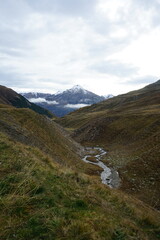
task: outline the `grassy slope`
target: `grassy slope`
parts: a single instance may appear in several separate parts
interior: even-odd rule
[[[64,166],[81,171],[85,172],[89,174],[96,175],[99,173],[99,167],[90,165],[90,166],[86,165],[81,159],[83,154],[83,149],[80,145],[70,138],[68,133],[61,127],[54,122],[50,119],[40,115],[28,109],[18,109],[11,107],[8,105],[0,105],[0,131],[8,135],[14,140],[27,145],[39,148],[46,154],[54,158],[54,161],[59,163]]]
[[[5,108],[5,105],[1,105],[0,112],[0,131],[10,136],[14,140],[23,143],[27,145],[36,147],[40,149],[45,153],[53,157],[55,161],[62,164],[62,165],[66,165],[80,168],[84,167],[80,160],[80,154],[78,157],[77,153],[81,154],[82,149],[81,146],[72,140],[63,129],[51,120],[45,117],[39,115],[32,111],[28,109]]]
[[[122,184],[121,188],[127,192],[131,193],[155,207],[160,209],[160,195],[159,191],[160,187],[159,173],[160,159],[160,106],[160,80],[156,83],[148,86],[138,91],[131,92],[127,94],[116,97],[95,105],[77,111],[59,120],[59,121],[63,126],[72,131],[76,140],[84,144],[94,145],[97,144],[104,146],[109,151],[108,158],[110,164],[119,169],[122,179]]]
[[[14,140],[3,133],[0,133],[0,162],[1,166],[0,171],[0,240],[25,240],[32,239],[37,240],[44,239],[51,240],[56,239],[58,240],[63,239],[70,240],[74,239],[81,240],[97,239],[101,240],[105,239],[110,240],[151,240],[159,239],[160,235],[159,223],[160,218],[158,213],[146,206],[141,202],[133,199],[119,192],[111,190],[100,184],[100,185],[90,177],[73,171],[65,167],[61,167],[51,158],[35,147],[23,144]]]

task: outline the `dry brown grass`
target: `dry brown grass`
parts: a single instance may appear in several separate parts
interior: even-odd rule
[[[68,129],[72,128],[72,136],[79,142],[85,145],[93,146],[98,145],[102,146],[109,151],[108,158],[105,160],[111,165],[118,169],[121,175],[122,181],[121,189],[138,197],[138,198],[159,209],[159,201],[160,197],[159,193],[160,185],[160,181],[158,172],[160,171],[160,151],[159,153],[160,145],[160,84],[158,82],[143,89],[119,96],[80,110],[70,114],[62,119],[58,120],[62,125]]]
[[[59,165],[54,163],[52,158],[47,156],[37,148],[27,146],[21,143],[16,142],[4,135],[0,133],[0,160],[1,164],[0,185],[0,238],[4,240],[47,239],[49,240],[56,239],[98,240],[108,240],[119,239],[123,240],[127,239],[154,240],[159,239],[159,214],[141,202],[126,195],[119,191],[114,191],[98,183],[96,179],[64,167],[59,168]]]

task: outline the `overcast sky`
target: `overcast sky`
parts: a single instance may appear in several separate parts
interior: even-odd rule
[[[121,93],[140,88],[159,79],[160,71],[160,0],[0,0],[0,84],[13,88],[20,92],[28,91],[53,92],[60,90],[64,90],[78,84],[89,90],[101,95],[111,93],[115,95]]]

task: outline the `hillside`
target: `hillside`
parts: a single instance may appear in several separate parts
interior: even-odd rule
[[[72,136],[79,142],[85,145],[98,145],[102,146],[109,151],[107,161],[110,165],[119,170],[122,180],[121,189],[126,192],[132,194],[140,199],[157,208],[160,209],[160,195],[159,191],[160,187],[159,171],[160,165],[160,89],[160,80],[155,83],[150,85],[149,85],[142,89],[118,96],[94,105],[81,109],[57,121],[72,132]]]
[[[80,168],[84,168],[83,163],[80,158],[82,151],[83,153],[83,148],[78,144],[72,140],[62,128],[48,118],[39,115],[29,109],[24,109],[6,108],[5,105],[0,105],[0,131],[8,136],[13,140],[22,144],[24,144],[30,147],[35,147],[41,149],[43,152],[52,157],[54,156],[54,161],[63,165],[75,168],[76,167]]]
[[[13,106],[17,108],[28,108],[40,114],[45,115],[51,118],[54,115],[47,110],[35,104],[30,102],[25,98],[11,89],[0,85],[0,104],[5,104]]]
[[[160,234],[159,227],[160,214],[142,202],[128,196],[119,191],[110,189],[101,183],[97,178],[84,174],[87,170],[87,166],[81,159],[83,148],[72,140],[64,130],[48,118],[39,115],[28,109],[18,109],[4,105],[0,105],[0,192],[0,239],[5,240],[24,240],[29,239],[40,240],[44,239],[51,240],[55,239],[78,240],[110,240],[127,239],[154,240],[159,239]]]

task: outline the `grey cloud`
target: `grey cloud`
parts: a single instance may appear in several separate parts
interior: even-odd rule
[[[132,4],[133,13],[136,9],[137,9],[141,10],[139,9],[145,10],[149,12],[149,11],[153,11],[153,13],[151,17],[151,23],[150,21],[151,27],[155,28],[153,27],[159,27],[160,17],[160,13],[159,15],[160,9],[160,1],[158,0],[139,0],[141,1],[137,0],[134,0]],[[146,21],[146,26],[144,26],[144,28],[149,26],[148,25]]]
[[[35,78],[36,74],[34,76],[33,72],[32,74],[28,73],[23,73],[25,74],[20,73],[20,74],[14,71],[15,70],[10,68],[10,67],[6,67],[4,68],[0,68],[0,85],[8,86],[10,87],[17,88],[15,87],[24,88],[31,88],[35,87],[35,86],[40,88],[39,84],[43,83],[44,81],[45,80],[40,81],[39,79],[35,80],[32,80]]]
[[[13,24],[17,19],[22,19],[26,14],[30,13],[31,9],[25,0],[4,0],[6,1],[1,0],[0,3],[0,19],[5,20],[5,23]],[[2,25],[2,22],[1,23]]]
[[[101,58],[106,57],[104,56],[109,56],[109,55],[117,52],[128,45],[132,39],[129,37],[130,38],[115,39],[117,38],[108,37],[105,42],[101,43],[93,43],[91,39],[90,44],[88,44],[88,51],[90,55],[90,56],[94,57],[101,56]],[[104,62],[103,65],[106,65]],[[113,65],[112,62],[111,65]]]
[[[26,0],[30,5],[30,6],[39,11],[46,12],[62,14],[71,14],[72,16],[74,15],[78,15],[78,16],[87,14],[93,11],[94,10],[95,2],[96,4],[97,0],[66,0],[51,0],[53,1],[47,0],[42,0],[36,1],[30,0]]]
[[[144,0],[138,1],[140,0],[134,0],[134,3],[135,1],[137,5],[142,6],[142,7],[147,9],[150,8],[155,7],[156,5],[156,7],[160,5],[158,1],[156,0],[151,0],[153,1],[149,0]]]
[[[146,84],[146,85],[154,82],[158,80],[159,78],[160,77],[152,76],[146,76],[142,77],[137,77],[132,79],[122,83],[124,84],[128,83],[126,84],[130,85],[145,84]]]
[[[128,65],[126,65],[116,61],[103,61],[105,62],[101,62],[97,64],[90,66],[90,69],[98,71],[98,72],[107,74],[121,77],[127,77],[131,75],[136,73],[138,69],[135,67]]]
[[[24,56],[25,52],[24,54],[24,49],[20,48],[14,48],[7,46],[9,47],[3,46],[5,47],[0,47],[0,53],[6,55],[6,57],[9,56],[16,57],[20,57]]]
[[[22,81],[22,79],[20,75],[19,77],[17,74],[10,72],[9,73],[9,69],[4,72],[1,69],[0,72],[0,85],[2,85],[12,87],[17,87],[15,86],[24,87],[28,87],[28,82],[24,76]]]
[[[14,73],[9,71],[9,69],[7,69],[4,73],[0,68],[0,85],[2,85],[15,89],[17,88],[22,89],[31,89],[38,88],[43,90],[48,83],[50,83],[50,82],[42,80],[34,80],[32,79],[33,75],[27,74],[23,75]],[[53,88],[54,88],[54,85],[56,86],[56,84],[54,84],[53,83]],[[54,89],[51,89],[49,90],[54,90]]]
[[[98,77],[99,73],[109,74],[121,78],[126,77],[130,79],[129,84],[145,83],[154,81],[153,76],[149,76],[143,79],[132,79],[132,77],[139,69],[133,66],[114,61],[103,61],[109,56],[121,50],[126,47],[133,41],[140,36],[142,31],[148,27],[148,21],[145,26],[139,26],[139,19],[136,21],[136,9],[154,9],[155,13],[152,17],[152,28],[159,25],[160,17],[159,13],[160,5],[157,0],[133,0],[129,11],[124,13],[120,8],[120,17],[118,21],[110,20],[104,16],[100,15],[95,9],[98,0],[0,0],[0,84],[12,87],[18,86],[24,88],[31,88],[32,86],[42,88],[46,86],[52,86],[56,89],[65,88],[87,74],[94,74]],[[37,29],[33,29],[29,20],[31,15],[38,14],[42,19],[46,20],[46,25]],[[119,38],[111,35],[115,30],[123,28],[127,30],[127,35]],[[59,51],[52,50],[49,44],[53,38],[53,43]],[[50,67],[50,62],[53,63],[53,69]],[[42,40],[50,36],[48,41]],[[27,22],[29,27],[24,27]],[[43,50],[43,43],[46,44]],[[41,40],[42,45],[38,45]],[[47,48],[47,43],[49,46],[49,51]],[[60,66],[56,69],[56,64]],[[60,73],[59,68],[63,68]],[[45,73],[51,73],[46,76]],[[34,66],[32,69],[29,65]],[[54,66],[56,70],[53,72]],[[74,41],[70,42],[71,38]],[[56,52],[54,57],[54,51]]]

